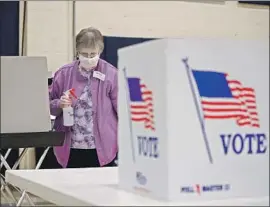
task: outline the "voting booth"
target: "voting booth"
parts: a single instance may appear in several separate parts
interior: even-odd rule
[[[34,132],[39,132],[50,131],[51,127],[50,122],[49,100],[47,79],[48,73],[46,57],[2,57],[1,60],[1,133],[11,133]]]
[[[118,53],[119,83],[118,114],[119,118],[119,180],[121,188],[130,191],[159,199],[188,201],[202,201],[222,199],[247,198],[254,199],[269,196],[269,41],[250,41],[218,39],[188,39],[156,40],[120,49]]]
[[[1,161],[0,168],[5,167],[6,170],[16,170],[20,164],[27,152],[31,148],[41,147],[45,149],[35,165],[35,169],[39,169],[50,147],[55,146],[60,146],[63,144],[65,136],[63,132],[51,132],[51,123],[49,103],[48,78],[48,74],[47,61],[46,57],[7,56],[9,57],[0,57],[1,81],[1,116],[0,139],[1,146],[0,153],[0,157]],[[15,199],[13,193],[9,188],[5,180],[5,176],[1,174],[1,195],[9,199],[19,207],[26,196],[32,206],[33,202],[25,191],[15,188],[18,192],[22,194],[19,200]],[[7,162],[8,157],[12,149],[21,149],[17,161],[11,164]],[[4,154],[2,150],[7,150]]]

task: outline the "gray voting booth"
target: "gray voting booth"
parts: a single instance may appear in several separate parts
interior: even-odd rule
[[[47,62],[45,57],[3,57],[1,60],[1,133],[11,133],[34,132],[44,132],[49,131],[51,127],[50,120],[50,116],[48,100],[47,71]]]
[[[35,169],[39,169],[48,151],[51,146],[62,146],[64,139],[64,133],[54,132],[51,131],[51,123],[49,106],[48,85],[48,73],[46,57],[11,57],[1,57],[0,63],[1,73],[1,126],[0,130],[1,134],[0,140],[1,144],[1,164],[0,168],[4,167],[8,170],[12,169],[14,170],[18,168],[20,162],[27,151],[28,148],[39,147],[44,147],[44,152],[38,162]],[[21,205],[22,201],[26,195],[30,203],[32,202],[25,192],[21,192],[22,195],[18,202],[13,195],[5,181],[4,175],[1,175],[1,193],[12,198],[17,205]],[[19,147],[23,149],[14,165],[12,166],[6,161],[9,154],[12,149],[19,149]],[[2,153],[3,149],[7,150],[4,154]]]

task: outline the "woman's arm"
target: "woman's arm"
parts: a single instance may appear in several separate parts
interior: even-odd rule
[[[117,107],[118,91],[118,72],[116,72],[114,76],[113,83],[112,81],[112,86],[110,94],[111,101],[114,109],[116,113],[117,114],[118,114],[117,111]]]
[[[50,111],[51,115],[55,116],[59,116],[62,112],[62,109],[60,107],[60,100],[61,94],[59,82],[59,77],[60,79],[58,72],[56,72],[54,77],[53,80],[52,84],[49,90],[50,107]]]

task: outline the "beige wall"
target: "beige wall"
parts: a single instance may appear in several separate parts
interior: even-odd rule
[[[63,64],[72,60],[72,30],[71,26],[72,22],[72,14],[71,10],[72,2],[70,1],[28,1],[27,11],[27,28],[26,41],[27,43],[26,54],[30,56],[47,56],[48,60],[48,64],[49,70],[54,71]]]
[[[229,2],[213,0],[202,1],[184,1],[81,1],[76,1],[76,14],[75,19],[77,33],[82,27],[94,26],[100,29],[104,35],[119,36],[142,37],[214,37],[249,38],[254,39],[267,38],[269,35],[269,9],[266,7],[252,7],[254,8],[239,7],[236,1]],[[72,60],[72,1],[28,1],[27,40],[27,55],[45,55],[48,59],[49,70],[54,71],[62,65]]]
[[[233,38],[248,39],[264,39],[269,38],[269,8],[262,6],[239,6],[236,1],[227,1],[209,0],[207,1],[199,0],[194,2],[186,1],[81,1],[77,1],[75,11],[75,27],[76,33],[83,27],[95,26],[101,30],[104,35],[114,36],[135,37],[211,37]],[[54,72],[62,65],[72,60],[73,50],[72,27],[72,1],[28,1],[26,41],[26,55],[43,56],[47,56],[49,70]],[[27,157],[24,166],[33,166],[33,153]]]
[[[195,3],[176,1],[148,1],[103,2],[105,1],[95,2],[79,1],[77,4],[77,13],[76,30],[90,25],[94,25],[102,30],[105,35],[125,36],[150,37],[184,37],[188,36],[197,37],[222,37],[255,38],[264,38],[268,35],[269,19],[269,10],[265,9],[255,9],[241,8],[237,7],[237,2],[230,2],[226,3],[223,1],[216,3]]]

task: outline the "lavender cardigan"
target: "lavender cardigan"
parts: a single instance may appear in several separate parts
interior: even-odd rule
[[[91,76],[91,82],[90,89],[92,94],[93,114],[93,131],[95,139],[95,143],[100,165],[103,166],[111,162],[115,158],[118,151],[117,140],[118,117],[117,116],[117,96],[118,92],[117,73],[117,69],[105,61],[100,59],[95,70],[105,75],[105,79],[104,81]],[[79,98],[88,81],[87,78],[82,76],[79,70],[79,61],[75,61],[62,67],[55,73],[54,79],[49,93],[50,101],[50,107],[51,115],[57,116],[53,127],[57,131],[61,131],[66,133],[66,137],[63,146],[58,147],[54,147],[54,152],[58,162],[65,168],[68,162],[70,153],[71,137],[70,128],[63,126],[63,121],[62,110],[59,108],[60,98],[67,89],[75,88],[76,94]],[[73,99],[72,105],[73,107],[77,101]],[[86,157],[81,159],[87,159]]]

